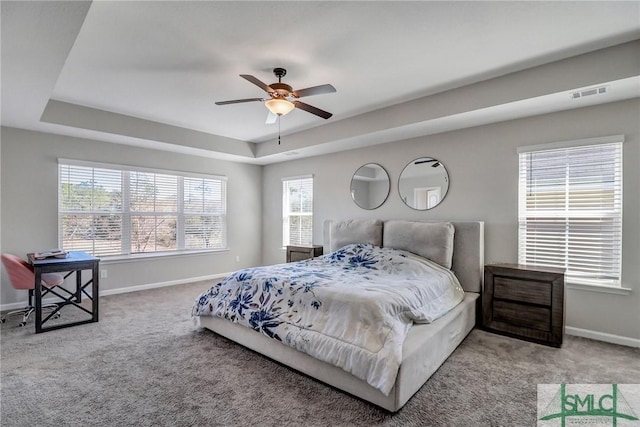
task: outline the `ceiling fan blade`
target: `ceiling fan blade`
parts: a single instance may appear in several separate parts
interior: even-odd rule
[[[270,111],[269,112],[265,123],[268,124],[273,124],[277,122],[278,116]]]
[[[219,101],[214,103],[217,105],[225,105],[232,104],[249,102],[260,101],[264,101],[264,99],[260,98],[250,98],[248,99],[243,99],[224,101]]]
[[[325,119],[329,119],[332,115],[333,114],[318,108],[302,102],[300,101],[293,101],[294,105],[298,108],[318,116]]]
[[[255,77],[251,75],[241,75],[239,76],[254,84],[262,89],[266,92],[269,93],[273,92],[273,89],[269,86]]]
[[[325,85],[316,86],[303,89],[297,90],[293,92],[293,96],[297,98],[328,93],[333,93],[337,91],[332,85],[328,84],[323,84]]]

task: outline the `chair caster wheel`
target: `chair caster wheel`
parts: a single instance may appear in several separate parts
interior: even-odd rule
[[[20,322],[19,325],[19,327],[23,327],[26,326],[26,322]]]
[[[0,318],[0,323],[4,324],[6,321],[5,317],[4,319],[3,317],[1,320]]]
[[[58,313],[54,315],[53,318],[53,319],[57,319],[61,317],[61,315],[62,314]]]

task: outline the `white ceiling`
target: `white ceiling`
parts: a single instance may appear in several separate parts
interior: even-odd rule
[[[2,125],[91,138],[112,142],[262,164],[283,160],[288,141],[314,127],[336,129],[341,121],[396,106],[502,75],[640,38],[640,1],[613,2],[318,2],[178,1],[14,2],[2,1]],[[416,122],[377,132],[364,130],[358,135],[340,135],[295,151],[312,155],[452,129],[569,108],[567,94],[525,100],[466,113],[463,117],[441,117],[438,122]],[[278,66],[289,70],[283,81],[298,89],[330,82],[338,92],[310,97],[302,100],[334,114],[328,121],[298,109],[281,119],[282,145],[259,157],[255,143],[274,142],[279,126],[265,124],[267,109],[259,102],[216,107],[214,101],[265,96],[264,92],[238,75],[251,74],[268,84],[277,81],[270,70]],[[638,78],[604,84],[625,85],[626,89],[592,102],[598,103],[640,96]]]

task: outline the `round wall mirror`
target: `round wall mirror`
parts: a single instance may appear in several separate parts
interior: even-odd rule
[[[372,163],[364,165],[357,170],[352,177],[350,189],[352,198],[359,207],[370,210],[375,209],[382,205],[388,197],[390,190],[390,181],[389,176],[385,169],[378,164]]]
[[[449,179],[447,171],[443,164],[436,159],[428,157],[423,157],[414,160],[407,164],[400,175],[399,182],[399,194],[405,204],[410,207],[417,210],[426,210],[431,209],[438,205],[445,197],[447,193],[449,185]]]

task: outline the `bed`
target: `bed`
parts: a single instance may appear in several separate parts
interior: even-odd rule
[[[406,264],[415,270],[412,274],[422,274],[422,268],[434,269],[437,275],[444,277],[449,271],[455,274],[454,280],[462,288],[455,292],[444,286],[440,298],[452,306],[435,305],[435,314],[417,312],[418,320],[405,328],[392,326],[393,330],[400,329],[399,358],[396,365],[394,351],[390,350],[371,362],[372,368],[361,371],[351,365],[352,356],[340,358],[341,350],[338,346],[330,352],[315,354],[308,348],[315,348],[308,338],[315,332],[305,327],[293,329],[303,331],[289,340],[291,325],[301,320],[295,317],[284,326],[262,322],[260,328],[254,323],[244,326],[236,319],[229,320],[215,315],[204,315],[203,307],[214,305],[203,292],[196,300],[193,312],[201,326],[323,382],[393,412],[398,411],[419,389],[457,347],[474,327],[480,311],[478,307],[483,275],[483,222],[429,222],[362,220],[324,221],[324,241],[325,255],[319,259],[272,267],[280,274],[287,271],[297,274],[303,268],[319,273],[323,267],[323,262],[347,270],[352,267],[340,267],[344,255],[363,261],[356,270],[363,280],[368,280],[367,256],[372,255],[376,260],[389,260],[390,264],[375,264],[382,270],[396,270],[396,264]],[[263,270],[254,269],[235,273],[213,287],[208,293],[216,296],[234,282],[246,287],[251,282],[241,282],[247,274]],[[281,296],[278,302],[282,304],[293,297],[282,292],[274,279],[261,286],[272,292],[260,294],[261,301]],[[316,297],[328,307],[333,307],[319,286],[307,296],[306,305],[319,304],[311,297]],[[389,377],[384,369],[380,374],[381,361],[387,361],[393,374]],[[293,291],[296,296],[304,295],[301,288]],[[400,278],[413,284],[413,276]],[[361,322],[369,324],[366,315]],[[390,301],[395,297],[387,291]]]

